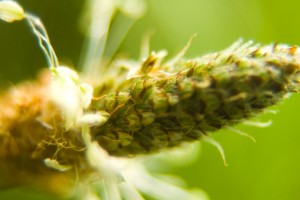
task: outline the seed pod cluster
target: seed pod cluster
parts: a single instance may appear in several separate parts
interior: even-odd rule
[[[167,147],[173,147],[185,142],[198,140],[204,134],[218,130],[222,128],[232,126],[259,113],[264,109],[277,103],[285,97],[289,92],[299,92],[300,87],[300,54],[297,46],[277,45],[265,46],[237,43],[226,50],[195,59],[178,61],[173,67],[163,65],[154,67],[154,63],[148,60],[155,60],[152,55],[145,61],[137,75],[123,82],[118,89],[93,101],[91,107],[95,110],[103,110],[110,113],[110,118],[105,125],[92,127],[91,133],[93,138],[112,155],[125,156],[155,152]],[[145,63],[151,63],[147,72]]]

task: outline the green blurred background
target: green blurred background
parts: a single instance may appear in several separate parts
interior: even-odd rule
[[[294,95],[272,109],[279,110],[277,115],[267,114],[261,115],[257,120],[266,121],[272,119],[273,125],[267,128],[248,127],[240,125],[238,128],[256,137],[256,143],[229,131],[219,131],[213,135],[224,147],[229,167],[225,167],[216,149],[209,144],[203,143],[201,156],[194,164],[178,169],[174,169],[171,173],[176,173],[184,178],[190,187],[199,187],[206,191],[212,200],[293,200],[300,199],[300,134],[298,113],[300,112],[300,95]],[[138,58],[142,36],[149,30],[156,32],[151,39],[152,50],[168,49],[169,55],[173,55],[185,45],[189,37],[194,33],[198,33],[186,57],[195,57],[206,53],[220,50],[230,45],[239,38],[250,39],[263,44],[278,42],[300,45],[300,1],[293,0],[163,0],[147,0],[148,10],[145,16],[137,22],[129,33],[121,47],[120,52],[125,52],[130,58]],[[79,19],[84,1],[68,0],[59,1],[51,0],[24,0],[19,1],[24,8],[39,16],[43,21],[47,29],[56,52],[61,62],[70,65],[77,66],[84,36],[79,30]],[[0,87],[5,88],[25,79],[34,78],[38,71],[47,65],[35,39],[24,22],[18,22],[11,25],[0,21]],[[53,197],[22,190],[9,190],[0,192],[0,199],[19,199],[21,193],[22,199],[56,199]]]

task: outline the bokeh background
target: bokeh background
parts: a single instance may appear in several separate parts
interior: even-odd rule
[[[182,168],[174,169],[170,172],[177,174],[185,179],[189,187],[198,187],[206,191],[212,200],[293,200],[300,199],[300,130],[299,126],[300,100],[300,95],[293,95],[282,103],[271,109],[278,110],[277,114],[264,114],[255,120],[266,121],[272,119],[273,123],[269,128],[259,128],[240,125],[236,128],[255,136],[257,143],[229,131],[219,131],[213,135],[224,147],[229,166],[225,167],[217,150],[209,144],[203,143],[200,157],[192,164]],[[175,55],[186,43],[189,37],[195,33],[198,34],[186,56],[193,57],[210,52],[221,50],[240,38],[246,40],[250,39],[263,44],[267,44],[275,42],[300,45],[300,1],[296,0],[166,0],[147,0],[148,10],[144,17],[135,23],[122,45],[119,51],[132,58],[138,58],[142,37],[148,31],[155,31],[151,41],[152,50],[167,49],[170,56]],[[41,17],[46,27],[55,50],[61,62],[77,67],[78,62],[84,36],[79,29],[79,23],[84,1],[74,0],[23,0],[19,0],[25,9]],[[9,24],[0,21],[0,88],[4,89],[23,80],[34,78],[40,69],[47,66],[44,57],[26,23],[20,22]],[[33,191],[21,189],[0,190],[0,199],[55,199],[55,197]]]

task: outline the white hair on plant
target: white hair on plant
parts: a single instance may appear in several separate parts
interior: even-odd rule
[[[227,127],[227,129],[233,132],[238,134],[239,135],[246,137],[254,142],[256,142],[255,138],[249,134],[238,129],[231,127]]]
[[[221,144],[217,141],[216,140],[209,136],[204,135],[202,139],[203,141],[208,143],[212,145],[217,148],[217,149],[219,152],[221,156],[225,166],[229,166],[228,165],[225,154],[224,150]]]
[[[272,120],[271,120],[264,122],[259,121],[255,121],[251,120],[253,121],[248,120],[248,121],[243,122],[243,124],[250,126],[258,127],[263,128],[270,127],[272,124]],[[273,114],[275,114],[278,112],[276,111],[269,111]]]

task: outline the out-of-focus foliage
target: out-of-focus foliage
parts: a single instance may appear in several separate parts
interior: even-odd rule
[[[205,190],[213,200],[263,200],[267,199],[278,200],[300,199],[299,187],[300,183],[300,161],[298,152],[300,151],[300,139],[298,118],[300,95],[294,95],[273,109],[279,110],[278,114],[265,114],[257,119],[263,121],[273,120],[273,125],[267,128],[250,127],[241,125],[237,128],[254,136],[258,142],[254,143],[229,131],[220,131],[213,136],[224,146],[229,166],[225,167],[216,149],[208,144],[204,144],[201,156],[196,163],[179,170],[174,169],[174,173],[183,176],[191,187],[199,187]],[[148,12],[132,29],[121,47],[120,52],[133,58],[138,58],[141,39],[146,32],[155,30],[151,42],[152,50],[167,49],[172,56],[185,45],[189,37],[194,33],[198,34],[186,56],[193,57],[206,53],[223,49],[241,37],[246,40],[251,39],[265,44],[275,42],[300,45],[300,27],[298,23],[300,19],[300,2],[295,0],[246,0],[242,1],[238,0],[148,0]],[[46,0],[24,0],[19,2],[25,9],[34,13],[42,19],[47,29],[54,48],[61,62],[75,66],[78,62],[84,35],[79,31],[79,19],[83,1],[66,0],[62,1]],[[33,78],[41,67],[46,67],[46,62],[33,36],[24,22],[17,22],[13,24],[7,24],[0,21],[0,87],[4,88],[21,80]],[[18,199],[20,194],[29,199],[44,199],[44,196],[40,196],[33,193],[25,196],[20,191],[13,190],[9,192],[0,192],[0,199],[6,199],[9,194],[12,199]]]

